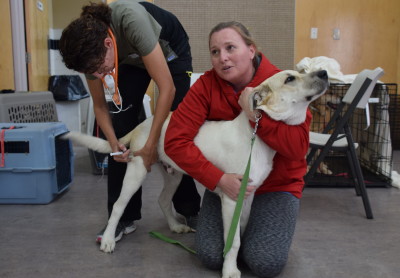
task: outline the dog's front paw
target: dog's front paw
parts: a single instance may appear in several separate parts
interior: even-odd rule
[[[100,250],[106,253],[111,253],[114,251],[116,243],[115,240],[115,238],[109,234],[107,230],[106,230],[103,235],[101,242]]]
[[[232,248],[225,257],[223,266],[222,271],[222,278],[239,278],[241,277],[241,273],[238,268],[236,263],[237,253],[236,254],[236,255],[231,252],[233,252]]]
[[[223,269],[222,278],[239,278],[241,277],[241,273],[238,268],[234,268],[226,269],[225,268]]]
[[[114,251],[116,243],[115,244],[115,240],[107,240],[103,237],[102,241],[101,242],[100,250],[106,253],[112,253]]]
[[[327,164],[323,162],[321,162],[320,167],[318,169],[320,173],[327,175],[331,175],[333,174],[331,170],[329,169]]]
[[[170,230],[176,233],[184,233],[195,232],[195,230],[184,224],[177,223],[177,224],[172,225],[170,226]]]

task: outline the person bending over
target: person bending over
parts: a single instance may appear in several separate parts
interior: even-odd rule
[[[123,152],[123,154],[109,157],[108,172],[108,212],[110,217],[113,206],[120,194],[130,151],[117,140],[139,124],[143,107],[143,98],[151,79],[155,81],[159,91],[151,130],[145,146],[133,154],[142,157],[148,172],[157,159],[156,148],[163,123],[170,111],[176,109],[190,87],[190,78],[187,72],[192,72],[192,61],[188,36],[180,22],[173,14],[146,1],[122,0],[108,4],[91,4],[83,7],[80,17],[72,22],[64,29],[60,41],[60,51],[66,66],[78,72],[85,73],[92,98],[96,120],[114,152]],[[197,216],[200,206],[200,198],[193,179],[185,175],[174,197],[174,205],[178,213],[185,216],[190,225],[194,226]],[[141,218],[141,187],[130,201],[118,224],[115,237],[117,242],[125,234],[133,232],[136,228],[134,221]],[[112,118],[110,115],[105,93],[113,98]],[[97,234],[96,241],[100,243],[105,228]],[[109,83],[113,79],[114,87]]]

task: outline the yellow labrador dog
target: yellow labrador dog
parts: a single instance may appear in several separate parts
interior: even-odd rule
[[[295,71],[286,70],[276,74],[266,80],[252,91],[249,101],[252,108],[263,111],[275,120],[282,121],[290,125],[298,125],[305,121],[308,104],[324,93],[328,86],[328,79],[327,72],[323,70],[306,74],[301,74]],[[242,112],[238,117],[231,121],[208,121],[202,126],[194,140],[196,144],[207,158],[224,172],[235,173],[244,173],[251,148],[250,144],[253,131],[244,112]],[[114,237],[117,224],[130,198],[139,188],[146,176],[147,172],[141,157],[137,155],[128,163],[121,194],[114,206],[101,242],[101,250],[108,253],[114,251],[115,245]],[[164,135],[169,122],[169,117],[164,123],[158,147],[158,154],[160,162],[156,165],[166,164],[175,169],[174,174],[170,174],[160,166],[160,170],[164,178],[164,187],[159,198],[159,204],[165,216],[171,230],[178,233],[183,233],[191,231],[189,227],[178,222],[172,208],[172,199],[184,172],[164,153]],[[250,171],[251,185],[260,186],[271,170],[275,152],[256,136],[254,144]],[[119,141],[134,150],[140,149],[145,143],[149,133],[153,118],[149,118],[139,125]],[[106,140],[75,132],[70,132],[64,135],[62,139],[70,139],[74,142],[101,153],[111,153],[111,148]],[[225,257],[223,269],[223,277],[240,277],[241,274],[237,267],[237,257],[240,244],[239,228],[237,229],[232,247]],[[219,191],[221,198],[225,240],[226,240],[236,202]],[[252,201],[254,196],[249,196],[244,203],[240,222],[241,232],[245,229]],[[221,154],[217,151],[228,144],[234,146],[235,152],[229,152]],[[226,136],[228,131],[233,136]],[[241,143],[248,141],[248,145]],[[236,136],[239,132],[241,136]],[[243,139],[248,136],[248,140]]]

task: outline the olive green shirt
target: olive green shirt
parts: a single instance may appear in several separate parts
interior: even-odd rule
[[[121,0],[110,3],[109,5],[112,10],[111,19],[111,27],[117,42],[118,56],[119,64],[128,64],[136,66],[144,67],[141,57],[149,54],[155,47],[159,39],[162,28],[152,16],[148,13],[144,7],[134,0]]]
[[[146,10],[139,2],[144,1],[130,0],[119,0],[109,4],[109,6],[112,10],[111,19],[111,29],[115,37],[118,51],[118,64],[127,64],[143,68],[145,67],[141,57],[149,54],[155,47],[158,41],[159,42],[165,56],[166,57],[178,57],[169,46],[169,43],[163,40],[159,40],[162,27],[158,23]],[[92,80],[97,79],[92,75],[87,73],[86,77]]]

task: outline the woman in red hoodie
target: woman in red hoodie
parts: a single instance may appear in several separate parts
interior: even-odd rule
[[[220,197],[213,192],[217,186],[231,198],[236,200],[240,189],[242,173],[224,173],[204,157],[202,153],[194,144],[194,138],[205,121],[232,120],[244,109],[253,127],[255,118],[246,101],[252,89],[269,77],[280,71],[276,66],[272,65],[264,55],[259,52],[247,29],[239,22],[225,22],[219,24],[212,29],[209,36],[209,49],[213,68],[200,77],[191,88],[178,108],[173,114],[166,133],[165,148],[166,154],[191,176],[206,187],[197,227],[196,240],[197,253],[203,264],[212,269],[221,269],[223,262],[223,229]],[[277,152],[274,158],[273,170],[256,192],[246,230],[241,239],[241,247],[239,255],[255,274],[261,277],[274,277],[281,272],[287,261],[288,254],[294,232],[299,206],[299,202],[304,184],[303,177],[306,171],[305,157],[308,147],[311,115],[308,111],[306,120],[302,125],[290,126],[282,122],[273,120],[264,114],[259,123],[257,134],[262,140]],[[246,195],[253,191],[255,187],[248,186]],[[245,140],[242,144],[250,144]]]

